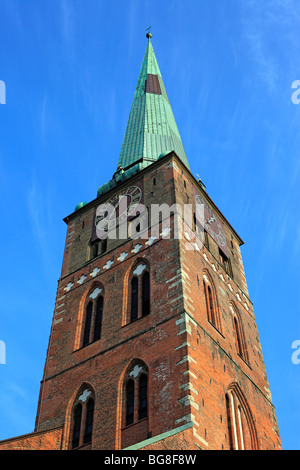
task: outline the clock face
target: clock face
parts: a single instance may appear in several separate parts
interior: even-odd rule
[[[108,231],[111,230],[131,216],[140,202],[142,198],[142,190],[137,186],[133,186],[124,189],[119,193],[111,197],[108,201],[101,205],[99,207],[101,214],[96,216],[95,221],[96,229]]]
[[[226,252],[227,250],[226,243],[226,239],[223,226],[217,217],[214,213],[208,206],[204,200],[198,193],[195,197],[195,202],[200,205],[203,204],[204,206],[204,228],[211,236],[216,242],[220,248],[224,248]]]

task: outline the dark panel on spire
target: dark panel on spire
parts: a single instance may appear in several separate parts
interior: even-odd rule
[[[158,76],[153,74],[147,74],[147,77],[145,85],[145,89],[146,93],[150,93],[160,95],[162,94],[160,86],[158,79]]]

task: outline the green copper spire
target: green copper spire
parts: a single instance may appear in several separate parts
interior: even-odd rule
[[[147,35],[148,41],[137,84],[134,96],[127,126],[118,162],[118,168],[125,170],[136,163],[140,162],[140,168],[145,167],[157,160],[160,156],[174,150],[178,156],[189,169],[189,166],[175,120],[164,85],[158,64],[156,59],[151,41],[152,34],[148,31]]]

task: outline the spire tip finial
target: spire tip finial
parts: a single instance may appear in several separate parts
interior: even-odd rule
[[[151,31],[150,33],[151,25],[150,27],[145,30],[148,31],[146,35],[146,36],[149,40],[152,36]]]

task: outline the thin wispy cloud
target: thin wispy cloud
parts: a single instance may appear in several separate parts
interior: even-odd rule
[[[32,229],[36,237],[41,248],[44,249],[46,241],[46,235],[45,226],[43,222],[44,217],[43,212],[42,200],[43,194],[39,194],[36,184],[33,180],[31,186],[28,191],[27,195],[27,199],[28,207],[31,218],[32,225]]]
[[[50,182],[46,183],[47,184],[38,183],[36,177],[32,176],[31,182],[27,190],[27,207],[29,218],[29,222],[28,227],[32,232],[35,238],[35,244],[39,247],[41,255],[41,260],[47,276],[51,277],[52,269],[56,270],[55,261],[56,263],[55,254],[52,250],[53,241],[55,237],[54,228],[54,222],[52,217],[54,208],[53,203],[56,199],[55,189],[52,187]]]
[[[71,6],[70,2],[66,0],[61,0],[62,22],[62,30],[64,38],[67,44],[71,45],[73,42],[73,9]]]
[[[263,2],[252,1],[242,2],[241,6],[243,30],[243,36],[249,47],[249,59],[252,60],[256,68],[255,73],[257,78],[264,85],[267,92],[273,92],[278,90],[279,83],[282,73],[289,71],[296,70],[296,63],[294,53],[296,48],[299,51],[298,29],[299,25],[299,11],[295,6],[296,3],[288,0],[275,2],[270,0],[265,0]],[[283,36],[285,42],[280,41]]]
[[[76,62],[76,50],[75,43],[76,45],[75,28],[75,21],[76,17],[73,4],[67,0],[61,0],[60,4],[61,8],[61,33],[63,40],[63,47],[65,50],[68,61],[72,62]]]

